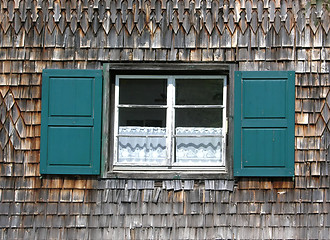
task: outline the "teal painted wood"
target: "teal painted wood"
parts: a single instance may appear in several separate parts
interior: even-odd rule
[[[70,70],[47,69],[43,70],[42,89],[41,137],[40,156],[40,174],[69,174],[100,175],[101,144],[102,82],[102,70]]]
[[[92,151],[92,139],[93,127],[87,126],[80,127],[76,126],[64,126],[66,127],[58,126],[48,126],[48,157],[47,161],[49,166],[55,166],[59,165],[64,166],[89,166],[93,164],[91,155]]]
[[[63,116],[92,117],[93,111],[92,105],[93,103],[93,86],[94,78],[85,78],[87,77],[79,78],[67,78],[50,77],[49,96],[49,116],[54,117],[59,116],[57,117]]]
[[[235,76],[234,119],[234,176],[273,176],[275,177],[294,176],[294,127],[295,123],[294,119],[295,93],[295,73],[292,71],[284,71],[246,72],[236,71]]]

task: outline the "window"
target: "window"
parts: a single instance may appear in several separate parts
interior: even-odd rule
[[[227,87],[226,76],[208,75],[116,75],[115,80],[114,128],[113,141],[113,168],[131,170],[139,168],[147,170],[156,168],[165,170],[212,169],[222,170],[225,166],[225,155],[227,126],[226,115]]]

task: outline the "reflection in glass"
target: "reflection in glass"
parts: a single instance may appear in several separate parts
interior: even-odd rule
[[[195,109],[189,108],[184,108],[182,109],[176,109],[175,112],[175,123],[177,127],[222,127],[222,109],[209,109],[193,108]]]
[[[176,105],[223,105],[223,80],[209,79],[176,79]]]
[[[144,127],[142,126],[155,127],[165,127],[166,123],[166,109],[158,109],[136,108],[120,108],[119,111],[119,126],[139,126]]]
[[[120,79],[119,84],[119,104],[124,104],[147,105],[166,105],[167,92],[166,87],[167,89],[167,80],[159,79]]]

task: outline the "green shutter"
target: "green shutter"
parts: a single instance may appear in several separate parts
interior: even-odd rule
[[[43,71],[42,88],[42,98],[40,160],[40,170],[41,174],[79,174],[96,175],[100,174],[101,115],[102,87],[102,70],[69,70],[47,69]]]
[[[295,105],[295,73],[292,71],[242,72],[239,71],[235,73],[235,92],[234,103],[235,107],[234,116],[234,176],[294,176],[294,129],[295,125],[294,121]]]

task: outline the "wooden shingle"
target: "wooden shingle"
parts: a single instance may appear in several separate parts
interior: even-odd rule
[[[1,1],[0,8],[0,168],[1,175],[0,184],[0,238],[7,239],[52,238],[109,238],[156,239],[166,235],[173,239],[182,238],[201,239],[210,238],[239,238],[248,234],[250,238],[267,239],[305,238],[326,239],[328,235],[329,176],[330,112],[329,75],[330,45],[329,28],[329,12],[326,5],[288,0],[257,1],[253,0],[230,1],[188,0],[63,1],[26,0],[22,1]],[[40,125],[42,70],[46,68],[102,68],[102,63],[110,61],[156,61],[163,62],[171,61],[232,63],[238,70],[296,70],[295,122],[296,126],[295,179],[236,179],[237,183],[225,180],[161,180],[160,186],[152,180],[113,179],[69,178],[43,176],[39,178]],[[7,212],[1,209],[10,209],[11,218],[6,217]]]

